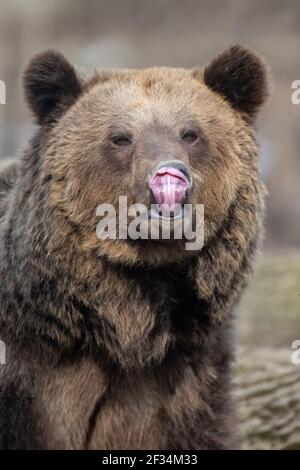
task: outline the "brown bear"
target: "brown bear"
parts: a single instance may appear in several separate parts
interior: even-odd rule
[[[96,71],[90,75],[77,71],[60,53],[50,50],[40,53],[32,59],[24,73],[25,96],[38,124],[37,131],[19,161],[3,172],[0,182],[0,336],[6,347],[6,364],[0,367],[0,447],[6,449],[225,449],[236,447],[236,428],[230,381],[234,342],[232,331],[233,309],[247,280],[261,231],[264,189],[259,176],[255,135],[255,116],[268,95],[269,79],[264,61],[250,49],[237,45],[226,49],[202,71],[160,67],[141,70]],[[148,215],[159,227],[168,219],[173,225],[184,219],[186,213],[171,207],[204,204],[204,243],[200,250],[186,250],[184,239],[161,239],[100,238],[97,234],[97,207],[105,202],[116,207],[120,196],[126,196],[130,204],[140,203],[146,206],[163,202],[170,210],[169,216],[161,210]]]

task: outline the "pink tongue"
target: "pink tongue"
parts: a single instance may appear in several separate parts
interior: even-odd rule
[[[163,215],[168,216],[172,213],[176,214],[180,209],[180,204],[183,202],[189,183],[186,177],[182,172],[175,168],[169,167],[163,167],[154,174],[150,182],[150,187],[154,196],[156,203],[161,204],[160,208]]]

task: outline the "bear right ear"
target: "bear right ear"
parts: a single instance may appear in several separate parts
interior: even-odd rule
[[[269,74],[268,69],[263,59],[257,54],[246,47],[239,45],[234,45],[215,58],[205,69],[203,75],[204,83],[215,92],[221,95],[236,109],[244,113],[252,121],[259,108],[265,101],[269,93]]]
[[[45,124],[53,121],[63,113],[76,99],[80,94],[82,90],[82,86],[74,68],[65,58],[62,54],[53,50],[47,50],[38,54],[32,58],[24,72],[24,86],[26,99],[30,107],[36,116],[39,124]]]

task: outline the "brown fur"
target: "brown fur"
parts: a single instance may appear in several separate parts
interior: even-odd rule
[[[237,45],[219,56],[203,71],[163,68],[142,70],[98,71],[89,77],[83,77],[57,52],[47,51],[35,57],[24,72],[25,95],[40,125],[17,169],[6,171],[0,182],[0,264],[1,338],[7,343],[8,361],[2,372],[0,417],[1,429],[0,443],[3,448],[210,449],[233,448],[235,430],[230,391],[230,368],[233,341],[231,335],[232,311],[247,280],[260,233],[263,207],[263,191],[257,168],[257,151],[252,124],[254,115],[265,99],[267,90],[267,75],[262,59],[247,49]],[[102,202],[116,203],[120,195],[127,195],[130,202],[151,203],[146,177],[157,162],[178,158],[188,166],[195,182],[187,197],[189,203],[203,203],[205,208],[205,245],[200,252],[187,252],[183,241],[119,240],[99,240],[96,235],[96,207]],[[182,134],[187,128],[198,134],[195,143],[184,142]],[[126,137],[121,146],[113,143],[120,134]],[[25,422],[28,429],[25,437],[20,431]]]

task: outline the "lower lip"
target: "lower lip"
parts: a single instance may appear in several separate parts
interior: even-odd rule
[[[157,210],[153,208],[150,208],[148,211],[148,218],[150,219],[154,219],[170,221],[177,220],[184,218],[185,213],[184,206],[182,206],[180,212],[174,216],[170,217],[162,216],[164,215],[159,214]]]

